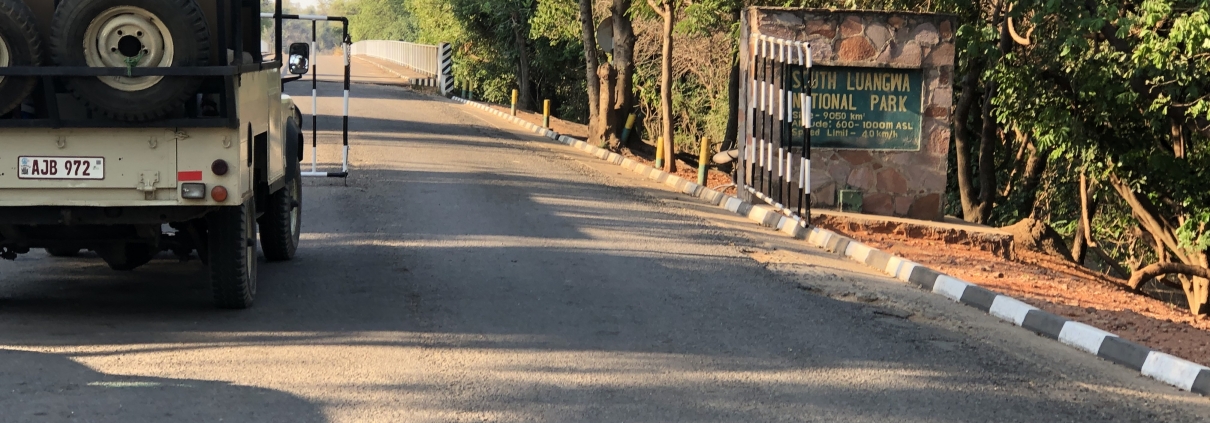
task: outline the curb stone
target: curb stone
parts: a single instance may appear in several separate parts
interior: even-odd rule
[[[805,226],[801,220],[788,217],[767,205],[755,205],[735,197],[703,186],[567,136],[561,135],[477,102],[454,97],[455,101],[481,109],[513,121],[538,133],[612,163],[739,215],[768,228],[772,228],[796,239],[804,239],[809,243],[828,252],[856,261],[899,280],[984,312],[1000,319],[1077,349],[1139,372],[1144,375],[1184,390],[1210,397],[1210,368],[1133,343],[1107,331],[1046,312],[1016,299],[939,272],[897,256],[892,255],[826,229]]]

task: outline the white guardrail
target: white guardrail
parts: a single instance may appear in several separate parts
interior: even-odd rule
[[[354,43],[352,49],[353,55],[364,55],[393,62],[429,76],[437,77],[439,73],[440,55],[439,46],[418,44],[408,42],[379,40],[368,40]]]

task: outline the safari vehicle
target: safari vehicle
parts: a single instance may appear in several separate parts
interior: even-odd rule
[[[307,74],[310,50],[306,43],[291,46],[290,77],[282,77],[282,0],[277,0],[272,16],[276,30],[275,54],[261,54],[262,13],[260,0],[0,0],[0,257],[11,260],[40,247],[55,256],[71,256],[91,249],[114,270],[134,270],[165,250],[186,257],[196,251],[209,270],[216,306],[238,310],[251,306],[256,293],[258,243],[268,261],[292,260],[300,240],[302,187],[300,171],[303,143],[300,114],[290,97],[282,94],[282,84]]]

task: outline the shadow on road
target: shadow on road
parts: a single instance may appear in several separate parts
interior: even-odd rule
[[[0,402],[0,421],[15,422],[66,421],[121,423],[165,421],[178,422],[238,422],[271,421],[264,419],[272,414],[272,421],[317,423],[327,421],[317,406],[299,397],[278,391],[209,381],[126,376],[99,373],[63,355],[0,349]]]

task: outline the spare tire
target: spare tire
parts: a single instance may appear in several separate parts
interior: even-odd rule
[[[43,61],[42,43],[36,28],[32,11],[20,0],[0,0],[0,67],[31,66],[41,65]],[[5,114],[17,107],[28,97],[36,85],[37,79],[33,77],[8,77],[0,76],[0,115]]]
[[[54,61],[61,66],[117,67],[188,67],[208,65],[210,56],[210,32],[204,15],[195,0],[63,0],[56,10],[52,25],[51,50]],[[202,81],[202,77],[80,77],[68,79],[67,86],[75,96],[93,110],[113,119],[128,121],[145,121],[161,118],[183,107],[185,101],[196,94]]]

